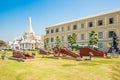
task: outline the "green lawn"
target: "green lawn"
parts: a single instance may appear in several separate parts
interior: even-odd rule
[[[0,80],[120,80],[120,58],[105,59],[101,58],[95,58],[91,61],[79,61],[63,59],[55,59],[47,58],[43,58],[40,60],[32,61],[20,62],[13,60],[1,60],[0,58]],[[10,56],[12,52],[7,52],[7,55]],[[42,57],[39,55],[37,55],[37,57]],[[3,52],[0,52],[0,56],[1,54]]]

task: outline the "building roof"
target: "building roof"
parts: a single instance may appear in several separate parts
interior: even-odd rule
[[[83,20],[91,18],[100,16],[112,13],[120,12],[120,9],[116,9],[116,10],[109,11],[102,13],[101,13],[94,15],[85,17],[72,20],[64,22],[59,23],[54,25],[49,26],[45,29],[52,27],[53,27],[64,24],[77,21],[82,20]]]

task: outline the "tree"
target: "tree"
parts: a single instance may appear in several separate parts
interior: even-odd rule
[[[98,39],[97,35],[95,31],[91,31],[90,35],[89,36],[89,45],[97,45],[98,43]]]
[[[0,47],[7,47],[7,43],[5,41],[1,40],[0,41]]]
[[[50,48],[49,45],[49,38],[45,38],[44,41],[44,45],[45,49],[49,49]]]
[[[73,34],[68,36],[68,43],[70,43],[70,47],[71,47],[73,51],[73,46],[72,48],[73,44],[76,44],[77,42],[77,36],[74,32]]]
[[[115,50],[116,48],[116,52],[119,52],[118,43],[118,37],[116,33],[114,31],[113,33],[113,46]]]
[[[56,47],[60,47],[61,45],[61,41],[58,35],[55,40],[56,40]]]

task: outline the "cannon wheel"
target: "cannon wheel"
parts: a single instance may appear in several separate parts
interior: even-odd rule
[[[54,56],[58,57],[59,55],[60,57],[60,49],[57,47],[56,47],[52,50],[54,50]]]

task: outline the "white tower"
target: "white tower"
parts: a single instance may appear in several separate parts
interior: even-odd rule
[[[31,17],[29,17],[29,24],[28,29],[28,33],[34,33],[33,29],[32,28],[32,24]]]

